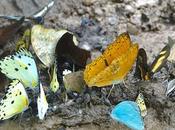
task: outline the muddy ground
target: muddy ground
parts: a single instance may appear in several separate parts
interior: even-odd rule
[[[57,29],[68,29],[76,35],[80,44],[79,46],[85,49],[91,50],[98,49],[105,49],[108,43],[110,43],[120,33],[127,31],[131,34],[132,41],[136,42],[147,51],[148,57],[148,62],[151,63],[154,58],[165,44],[167,41],[168,35],[175,40],[175,0],[165,0],[167,1],[159,0],[67,0],[63,1],[59,0],[55,0],[55,4],[54,6],[45,17],[45,26]],[[109,113],[113,106],[112,106],[102,98],[101,99],[99,90],[93,90],[90,95],[91,103],[87,105],[82,103],[81,99],[77,101],[68,100],[66,103],[60,103],[56,101],[50,103],[50,108],[46,118],[44,121],[40,121],[35,117],[23,116],[22,119],[13,120],[2,122],[0,125],[0,129],[5,130],[17,129],[36,130],[89,130],[87,129],[96,130],[127,130],[127,128],[115,122],[109,117]],[[129,73],[125,81],[127,87],[121,90],[120,87],[115,87],[114,91],[111,96],[111,100],[114,104],[125,99],[134,100],[138,94],[138,90],[142,91],[145,97],[148,110],[148,114],[144,119],[146,130],[171,130],[175,129],[175,104],[173,99],[170,99],[165,96],[165,88],[162,82],[169,77],[169,74],[174,72],[173,68],[169,69],[166,64],[165,67],[155,76],[155,80],[146,82],[137,80],[133,77],[134,69]],[[32,14],[40,8],[47,4],[48,0],[0,0],[0,14],[7,15],[23,15],[28,16]],[[8,43],[5,47],[0,50],[1,53],[9,47]],[[110,88],[101,89],[106,94]],[[85,95],[83,101],[89,97],[89,95]],[[172,63],[168,63],[172,67]]]

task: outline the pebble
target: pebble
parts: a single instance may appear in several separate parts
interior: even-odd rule
[[[102,16],[104,14],[102,10],[99,8],[95,8],[94,13],[99,16]]]
[[[93,0],[83,0],[83,3],[82,1],[83,5],[87,6],[91,6],[93,4]]]
[[[139,31],[138,27],[137,26],[130,23],[128,23],[127,26],[127,30],[130,34],[134,35],[138,35]]]
[[[118,23],[118,19],[114,16],[110,17],[108,19],[109,24],[112,25],[116,25]]]

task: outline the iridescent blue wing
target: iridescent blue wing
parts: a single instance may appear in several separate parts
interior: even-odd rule
[[[117,121],[127,126],[132,129],[137,130],[144,130],[144,123],[140,113],[139,107],[138,107],[137,103],[136,103],[132,101],[124,101],[120,103],[115,106],[112,111],[110,116],[116,121]]]

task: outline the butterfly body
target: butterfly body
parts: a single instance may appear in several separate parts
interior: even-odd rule
[[[9,86],[5,96],[4,97],[1,101],[0,104],[0,120],[3,120],[8,119],[12,117],[17,114],[18,114],[26,110],[27,108],[28,110],[29,100],[27,94],[23,85],[19,80],[13,80],[13,81]]]
[[[115,106],[112,111],[110,115],[114,120],[119,122],[125,125],[134,130],[144,130],[144,123],[142,117],[141,117],[139,108],[137,104],[138,103],[136,103],[132,101],[124,101],[120,103]]]
[[[114,83],[118,83],[123,81],[124,78],[128,72],[131,68],[137,56],[138,48],[138,44],[133,44],[131,43],[129,35],[127,33],[123,33],[111,44],[110,44],[101,56],[96,59],[91,63],[87,65],[85,70],[84,73],[84,78],[89,87],[94,86],[102,87],[103,86],[110,85]]]
[[[0,60],[0,68],[1,72],[5,74],[8,78],[13,79],[17,79],[21,81],[24,85],[25,87],[29,87],[33,89],[34,88],[38,85],[38,72],[36,66],[36,64],[31,53],[28,51],[24,49],[20,49],[20,50],[15,53],[15,54],[8,56],[7,55],[4,59]]]

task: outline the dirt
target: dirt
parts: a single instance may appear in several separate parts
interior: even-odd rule
[[[57,29],[68,29],[76,35],[78,39],[80,47],[89,50],[104,50],[109,43],[120,33],[127,31],[131,34],[132,41],[137,42],[139,46],[145,48],[148,56],[148,62],[151,63],[155,57],[168,41],[168,35],[175,40],[175,28],[174,24],[175,20],[175,0],[169,0],[164,1],[160,0],[65,0],[67,1],[56,0],[53,8],[48,13],[45,18],[45,26]],[[95,89],[75,101],[69,100],[65,103],[61,103],[56,97],[54,102],[50,98],[49,110],[45,120],[41,121],[36,117],[31,117],[30,110],[23,114],[22,119],[13,120],[9,120],[1,123],[0,129],[9,129],[44,130],[85,130],[89,129],[96,130],[125,130],[129,129],[120,124],[115,122],[110,118],[109,114],[113,106],[124,99],[135,100],[139,90],[141,90],[145,97],[148,110],[148,115],[144,118],[145,128],[147,130],[171,130],[175,129],[175,104],[173,99],[170,99],[165,96],[165,88],[162,81],[166,80],[173,71],[168,68],[168,64],[173,65],[173,63],[168,63],[155,76],[156,80],[146,82],[137,80],[133,77],[134,69],[128,74],[125,81],[127,87],[121,90],[121,87],[115,87],[112,94],[111,93],[110,101],[112,101],[112,106],[100,96],[109,92],[110,88],[105,88],[100,91]],[[7,15],[21,15],[29,16],[46,4],[50,0],[0,0],[0,14]],[[11,43],[7,43],[0,51],[3,52],[11,48]]]

